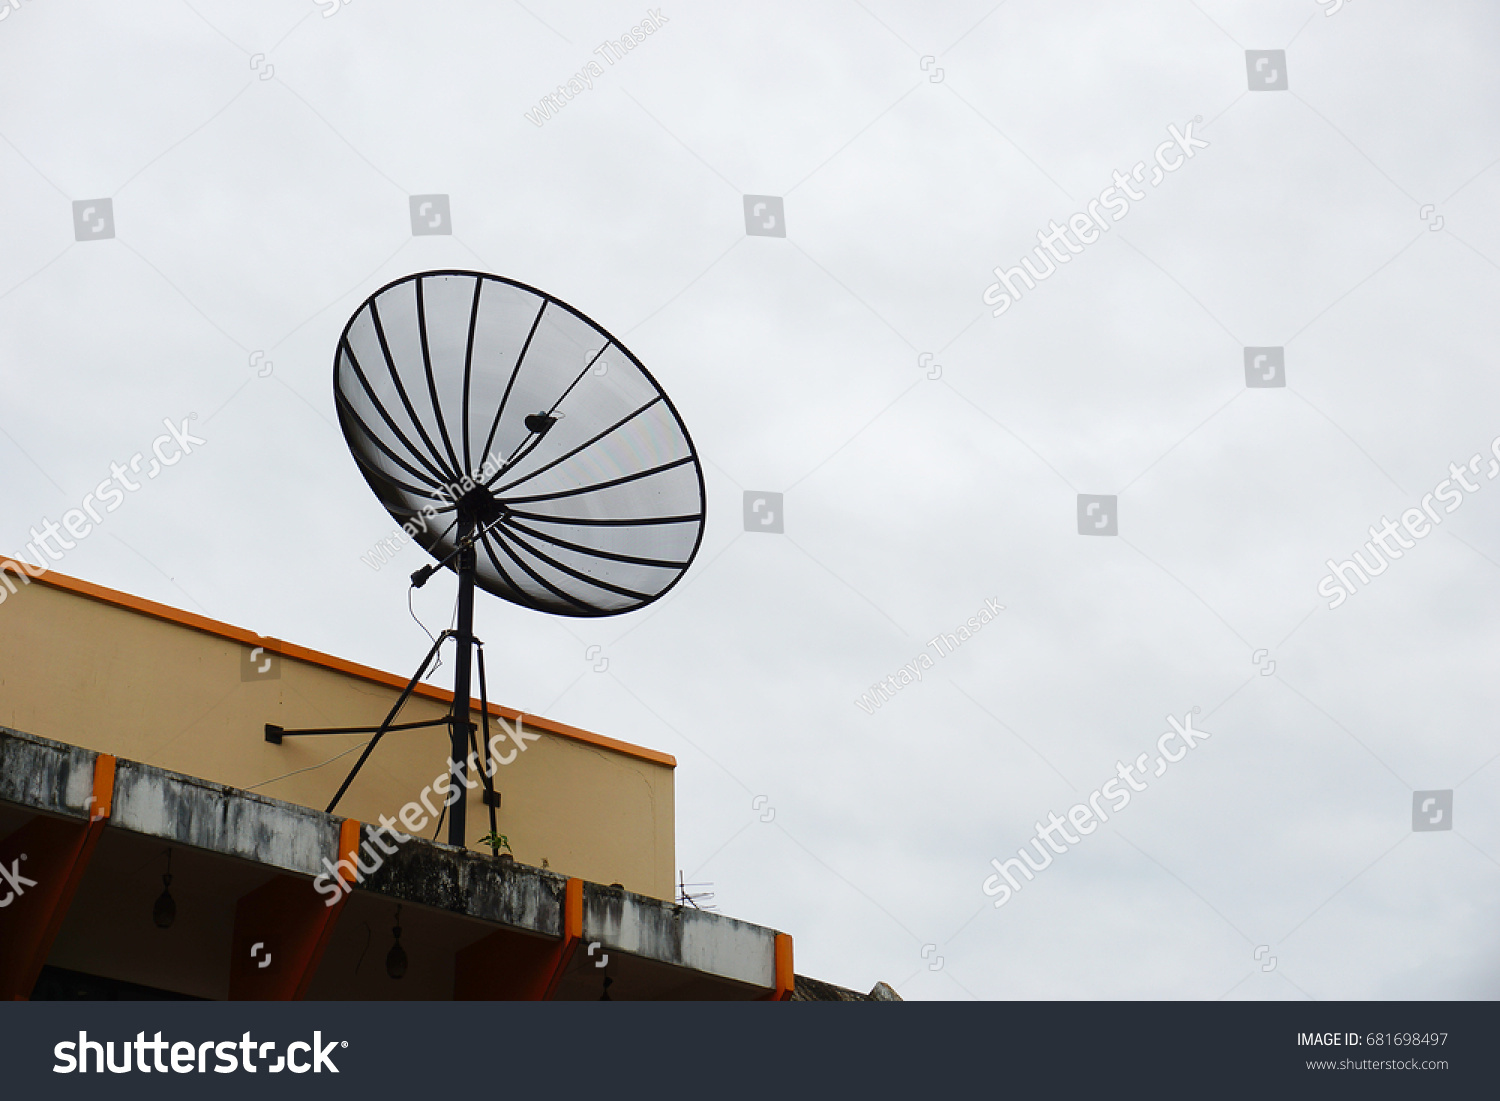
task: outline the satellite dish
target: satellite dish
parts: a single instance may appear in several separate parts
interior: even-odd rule
[[[473,636],[473,599],[476,586],[520,606],[557,615],[595,617],[626,613],[658,600],[682,578],[701,544],[705,514],[705,485],[695,448],[673,404],[637,358],[605,330],[568,304],[527,285],[477,271],[443,270],[411,274],[376,291],[356,311],[339,338],[334,365],[335,404],[346,441],[368,484],[390,514],[437,560],[412,575],[416,587],[446,566],[458,575],[457,627],[442,633],[380,727],[286,730],[267,724],[266,739],[276,743],[291,735],[374,733],[328,808],[331,813],[381,738],[389,731],[447,724],[458,797],[450,809],[449,844],[466,846],[465,761],[480,750],[469,717],[471,660],[476,644],[487,761],[489,716],[482,644]],[[445,640],[457,642],[453,710],[444,720],[392,725]],[[484,772],[492,838],[499,800]]]
[[[635,356],[596,323],[555,297],[511,280],[470,271],[431,271],[408,276],[377,290],[353,315],[339,340],[334,375],[336,406],[346,440],[370,487],[396,521],[418,529],[414,538],[442,564],[454,568],[460,542],[473,532],[478,587],[526,608],[567,616],[608,616],[639,609],[673,588],[690,564],[703,537],[705,486],[694,446],[672,403]]]

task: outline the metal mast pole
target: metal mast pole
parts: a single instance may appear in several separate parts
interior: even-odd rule
[[[450,746],[450,757],[453,767],[453,779],[458,798],[449,809],[448,844],[465,848],[467,790],[465,762],[470,741],[470,687],[472,656],[474,642],[473,621],[476,557],[473,541],[476,524],[472,513],[463,508],[459,520],[459,550],[457,564],[459,580],[456,637],[457,649]]]

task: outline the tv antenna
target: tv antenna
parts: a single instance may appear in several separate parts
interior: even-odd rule
[[[713,882],[701,882],[689,883],[685,881],[683,872],[679,869],[678,898],[678,906],[690,905],[696,909],[707,911],[715,911],[717,906],[709,905],[699,905],[715,897],[715,893],[708,891],[693,891],[689,888],[709,887],[713,886]]]
[[[482,642],[473,635],[475,587],[523,607],[555,615],[598,618],[635,611],[668,593],[688,569],[702,540],[706,506],[704,480],[695,448],[674,405],[640,361],[614,337],[571,305],[525,284],[478,271],[442,270],[410,274],[377,290],[356,310],[339,339],[334,361],[334,397],[344,437],[365,479],[385,508],[435,559],[411,575],[416,588],[444,568],[457,574],[457,626],[441,633],[380,727],[284,731],[268,725],[266,738],[325,733],[374,733],[327,809],[331,813],[383,736],[390,730],[449,725],[457,800],[450,809],[448,843],[464,848],[466,746],[478,752],[469,716],[473,659],[476,649],[487,762],[489,712]],[[456,643],[453,707],[447,720],[393,725],[398,713],[449,638]],[[486,768],[484,774],[493,837],[497,803]]]

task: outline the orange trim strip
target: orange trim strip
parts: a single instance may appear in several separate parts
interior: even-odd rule
[[[774,944],[774,958],[775,986],[772,992],[761,1000],[771,1001],[787,1001],[791,999],[795,984],[793,953],[793,938],[788,934],[776,933]]]
[[[342,861],[347,861],[350,867],[357,867],[357,851],[362,841],[361,822],[351,818],[342,820],[335,864],[340,878],[346,882],[355,882],[355,873],[340,865]]]
[[[116,768],[116,758],[112,755],[100,753],[96,756],[93,787],[93,800],[90,807],[90,824],[100,820],[109,818],[112,812],[112,799]]]
[[[291,997],[295,1000],[304,1000],[340,916],[352,893],[352,889],[341,893],[341,897],[331,907],[325,905],[323,919],[315,924],[317,931],[314,943],[297,979]],[[354,871],[348,871],[339,862],[346,859],[351,867],[358,868],[357,852],[362,842],[362,823],[351,818],[341,821],[338,846],[339,852],[335,862],[340,879],[353,883],[356,877]]]
[[[577,940],[583,938],[583,880],[576,878],[569,878],[565,883],[564,939]]]
[[[569,877],[565,885],[563,924],[563,935],[550,974],[541,995],[541,1000],[552,1001],[559,985],[583,936],[583,880]]]
[[[0,560],[0,572],[8,565],[31,574],[35,580],[50,587],[235,642],[262,647],[274,653],[399,690],[405,687],[409,679],[279,639],[267,637],[209,618],[45,569],[38,574],[19,560]],[[525,725],[562,737],[672,768],[677,766],[675,756],[490,703],[489,713],[512,722],[523,718]],[[453,702],[453,691],[421,683],[412,694],[445,703]],[[471,700],[471,710],[480,711],[479,700]]]

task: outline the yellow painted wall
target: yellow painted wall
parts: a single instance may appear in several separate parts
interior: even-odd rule
[[[158,607],[52,574],[26,585],[3,572],[0,590],[0,725],[323,810],[361,752],[328,760],[368,739],[364,734],[287,738],[280,747],[263,740],[266,722],[286,728],[379,725],[400,689],[319,663],[319,655],[268,642],[275,677],[252,674],[248,654],[256,639],[245,632],[164,608],[160,611],[211,627],[205,631],[128,607]],[[674,898],[674,779],[671,758],[542,720],[523,720],[525,731],[541,736],[494,775],[502,800],[498,823],[519,862],[598,882],[665,899]],[[387,733],[334,813],[373,823],[383,814],[393,817],[446,770],[448,732],[442,728]],[[468,792],[466,837],[474,850],[488,829],[488,813],[478,789]],[[442,717],[448,704],[414,696],[401,711],[399,723]],[[509,741],[498,747],[503,757],[515,749]]]

